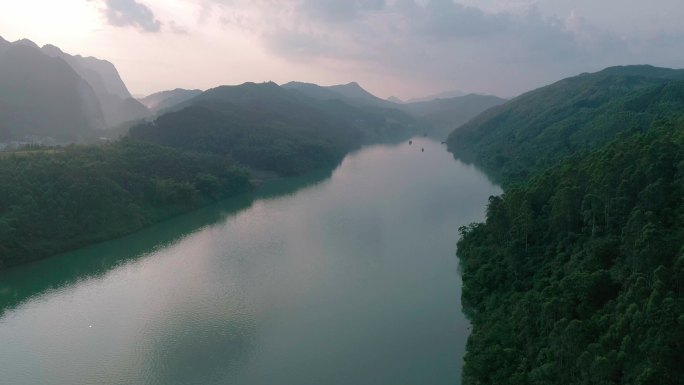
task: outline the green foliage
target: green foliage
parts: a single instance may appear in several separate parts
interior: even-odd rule
[[[123,140],[109,144],[61,148],[28,146],[10,153],[0,153],[0,177],[5,182],[0,188],[0,268],[15,265],[128,233],[168,217],[249,189],[250,184],[245,173],[235,168],[236,164],[290,176],[333,166],[353,148],[370,141],[402,138],[414,130],[412,118],[400,111],[371,107],[353,107],[338,100],[316,100],[296,92],[285,90],[272,83],[248,84],[240,86],[221,87],[205,92],[180,106],[181,110],[163,115],[153,122],[136,124]],[[128,129],[123,126],[113,131],[121,133]]]
[[[579,75],[524,94],[503,105],[491,109],[454,131],[448,139],[449,150],[460,158],[473,162],[501,180],[506,185],[522,181],[556,163],[569,155],[600,147],[623,133],[645,131],[658,120],[684,111],[684,71],[642,66],[611,67],[598,73]]]
[[[510,188],[500,197],[492,197],[488,205],[486,222],[461,228],[458,252],[463,271],[463,304],[473,323],[473,331],[468,341],[463,384],[684,384],[684,199],[684,118],[659,119],[651,130],[625,135],[588,155],[570,157],[518,187]],[[638,101],[640,110],[665,101],[681,99],[657,96]],[[680,84],[644,89],[653,96],[679,89]]]
[[[19,264],[132,232],[150,224],[218,199],[249,190],[250,186],[246,174],[224,158],[213,155],[182,153],[170,148],[124,140],[116,143],[93,146],[75,146],[28,150],[0,154],[0,205],[0,268]]]
[[[276,172],[282,175],[298,175],[315,169],[335,166],[352,148],[371,141],[400,138],[409,135],[414,128],[412,118],[399,111],[382,109],[375,107],[353,107],[338,100],[316,100],[295,91],[288,91],[272,83],[258,84],[249,83],[239,86],[225,86],[210,90],[192,99],[178,111],[164,114],[154,122],[133,127],[128,134],[133,138],[185,150],[226,155],[249,167]]]

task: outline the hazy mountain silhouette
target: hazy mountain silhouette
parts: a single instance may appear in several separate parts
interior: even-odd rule
[[[459,97],[468,95],[464,92],[456,90],[452,91],[448,91],[426,96],[424,97],[412,98],[405,101],[405,103],[413,103],[424,102],[439,99],[447,99]]]
[[[312,98],[322,100],[341,100],[350,105],[359,107],[368,106],[387,108],[397,108],[396,104],[377,97],[362,88],[358,83],[354,82],[342,85],[322,86],[310,83],[296,82],[290,82],[281,86],[287,89],[296,90]]]
[[[495,96],[487,95],[470,94],[468,95],[445,99],[437,99],[428,101],[402,104],[400,108],[432,127],[431,133],[438,136],[445,137],[449,135],[453,129],[460,126],[489,108],[505,103],[506,100]]]
[[[129,137],[186,150],[227,155],[241,163],[253,168],[272,171],[285,175],[298,174],[318,168],[334,166],[348,151],[364,143],[386,139],[404,138],[415,130],[415,121],[408,115],[399,111],[379,109],[372,107],[354,107],[340,100],[324,100],[310,97],[302,92],[281,87],[274,83],[247,83],[237,86],[223,86],[208,90],[197,96],[174,107],[174,111],[163,114],[153,122],[131,127]]]
[[[108,128],[125,122],[144,118],[150,115],[149,111],[144,105],[133,98],[121,78],[118,72],[112,63],[92,57],[85,57],[78,55],[69,55],[54,45],[46,45],[42,47],[42,51],[49,56],[62,58],[85,80],[91,85],[99,102]]]
[[[364,89],[356,82],[352,82],[344,85],[336,85],[328,87],[329,89],[342,95],[354,105],[367,105],[380,107],[393,108],[395,107],[393,103],[387,101],[377,97]]]
[[[0,141],[24,141],[69,142],[80,141],[93,136],[93,130],[104,129],[106,125],[99,103],[91,86],[75,72],[73,68],[62,59],[46,56],[35,44],[25,39],[12,44],[3,40],[0,44],[0,123]]]
[[[400,110],[413,116],[426,126],[425,130],[436,136],[446,137],[452,130],[491,107],[504,103],[506,100],[493,96],[479,95],[473,94],[446,99],[437,99],[421,102],[403,102],[397,98],[393,100],[383,100],[373,95],[361,87],[358,83],[354,82],[343,85],[321,86],[315,84],[298,82],[289,82],[281,87],[291,90],[295,90],[309,97],[320,100],[340,100],[350,105],[360,107],[371,107]]]
[[[162,112],[167,109],[171,108],[192,98],[201,94],[203,92],[198,89],[191,90],[176,88],[177,89],[158,92],[139,99],[140,102],[148,108],[151,112],[155,113]]]

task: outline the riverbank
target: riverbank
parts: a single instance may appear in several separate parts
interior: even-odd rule
[[[15,266],[88,245],[121,236],[222,199],[249,191],[252,187],[245,172],[227,159],[214,155],[186,153],[154,145],[125,140],[118,142],[94,146],[71,146],[55,149],[5,154],[0,160],[0,226],[0,268]]]
[[[482,219],[487,196],[501,192],[477,169],[455,161],[440,143],[416,137],[413,144],[374,145],[352,152],[335,169],[319,175],[267,182],[250,194],[244,194],[152,226],[131,235],[1,272],[0,286],[0,369],[6,382],[16,384],[42,383],[47,385],[86,382],[122,382],[158,385],[275,383],[286,385],[389,383],[407,382],[434,385],[458,382],[469,324],[459,309],[460,284],[457,261],[453,256],[454,228]]]

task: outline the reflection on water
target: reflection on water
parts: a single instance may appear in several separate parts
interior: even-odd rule
[[[100,384],[123,383],[167,384],[435,384],[458,383],[468,324],[459,309],[460,283],[454,251],[458,226],[482,219],[487,196],[500,192],[479,171],[456,161],[437,143],[417,137],[412,144],[370,146],[348,156],[335,171],[265,185],[254,198],[244,196],[165,222],[134,235],[4,272],[0,277],[0,379],[11,384]]]
[[[252,194],[244,194],[166,221],[125,237],[91,246],[6,271],[0,271],[0,315],[34,296],[50,290],[58,289],[86,279],[99,277],[112,269],[146,255],[157,249],[171,245],[186,236],[225,219],[234,214],[251,206],[255,199],[272,199],[279,196],[286,196],[294,193],[300,189],[315,185],[331,175],[332,170],[320,170],[303,176],[267,182]]]

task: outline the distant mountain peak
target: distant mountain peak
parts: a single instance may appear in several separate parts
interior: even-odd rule
[[[139,99],[139,101],[154,113],[158,113],[172,108],[180,104],[201,94],[203,92],[199,89],[189,90],[180,88],[176,88],[172,90],[161,91],[144,97]]]
[[[310,86],[321,87],[316,84],[312,83],[296,81],[291,81],[283,84],[282,87],[289,88],[297,87],[302,86]]]
[[[93,130],[106,128],[101,108],[92,88],[66,61],[47,56],[34,42],[25,39],[6,45],[0,57],[0,89],[13,92],[0,92],[0,122],[9,123],[3,135],[2,141],[12,140],[33,142],[42,141],[67,143],[79,141],[92,134]]]
[[[390,96],[387,100],[394,103],[402,104],[405,102],[399,98],[394,96]]]
[[[42,47],[43,52],[44,52],[50,56],[59,56],[63,54],[64,52],[58,47],[51,44],[47,44]]]
[[[451,91],[446,91],[435,94],[422,97],[412,98],[407,100],[406,103],[425,102],[438,99],[450,99],[456,97],[466,96],[465,92],[458,90]]]
[[[346,89],[350,90],[361,91],[365,93],[368,93],[358,82],[354,81],[348,83],[340,85],[332,86],[330,87],[336,87],[342,89]]]
[[[37,44],[32,41],[28,39],[27,40],[26,38],[15,41],[13,44],[24,46],[32,47],[33,48],[40,49],[40,48]]]
[[[584,73],[585,76],[596,76],[596,74],[603,75],[634,76],[638,76],[656,78],[668,78],[674,75],[681,79],[681,76],[677,75],[679,71],[674,69],[653,66],[653,65],[642,64],[640,65],[625,65],[608,67],[594,74],[590,74]]]
[[[340,93],[349,98],[377,99],[377,101],[384,102],[383,100],[376,97],[372,94],[366,90],[358,83],[354,81],[343,85],[337,85],[326,87]]]
[[[355,81],[343,84],[328,86],[321,86],[316,84],[296,81],[292,81],[281,85],[285,89],[295,90],[315,99],[324,100],[341,100],[348,104],[356,106],[371,106],[387,108],[395,108],[396,106],[391,102],[377,97],[367,91]]]
[[[272,81],[266,81],[262,82],[245,82],[239,85],[224,85],[216,87],[217,88],[238,87],[262,88],[280,88],[280,86],[276,83]]]

